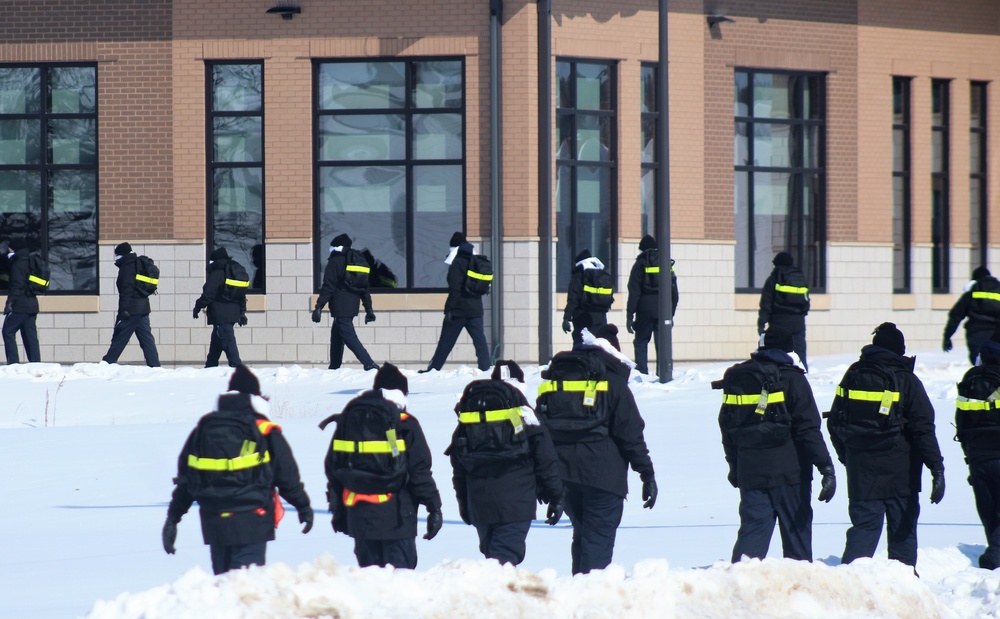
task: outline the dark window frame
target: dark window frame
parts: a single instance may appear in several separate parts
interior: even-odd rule
[[[947,294],[950,290],[950,245],[951,241],[950,182],[950,169],[951,105],[950,88],[952,79],[931,79],[931,95],[932,101],[931,116],[932,150],[931,157],[933,162],[934,157],[933,134],[940,134],[941,152],[941,171],[931,171],[931,288],[933,294]],[[936,95],[939,99],[941,124],[934,124],[934,101]],[[938,191],[940,196],[940,202],[935,201],[935,196]]]
[[[902,170],[896,170],[893,164],[892,180],[901,179],[903,185],[901,230],[902,234],[901,244],[902,262],[897,265],[895,259],[895,217],[893,223],[893,290],[894,294],[909,294],[912,289],[912,179],[911,175],[912,157],[911,135],[912,131],[912,77],[892,76],[894,104],[898,88],[901,107],[901,122],[895,121],[895,108],[893,112],[893,148],[895,148],[895,133],[900,131],[903,151],[902,156]],[[895,271],[898,267],[901,271],[903,286],[896,286]]]
[[[970,161],[970,184],[975,183],[979,185],[979,199],[978,204],[970,203],[970,215],[975,212],[978,216],[978,238],[973,240],[973,255],[978,251],[978,264],[975,255],[971,256],[974,266],[988,265],[989,245],[989,222],[988,159],[989,116],[988,112],[989,96],[989,83],[984,81],[970,81],[970,102],[978,99],[980,119],[978,126],[972,126],[970,121],[970,134],[979,134],[979,170],[973,169]]]
[[[641,234],[655,236],[655,227],[656,217],[659,211],[658,194],[656,190],[656,171],[660,168],[659,161],[656,157],[659,149],[653,148],[653,155],[654,160],[650,162],[641,159],[640,184],[647,173],[652,173],[652,200],[650,204],[653,212],[640,213],[641,221]],[[656,111],[641,111],[640,136],[642,135],[641,128],[645,126],[647,122],[651,123],[653,131],[653,143],[658,135],[658,126],[660,119],[660,111],[661,107],[658,97],[659,93],[656,82],[658,76],[656,72],[659,64],[651,62],[641,62],[640,79],[641,79],[640,92],[641,98],[645,93],[645,75],[647,71],[652,71],[653,104]]]

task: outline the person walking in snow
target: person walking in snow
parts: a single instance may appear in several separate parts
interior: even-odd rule
[[[572,333],[574,347],[582,343],[582,329],[587,328],[593,333],[598,328],[607,323],[607,313],[613,303],[613,284],[612,277],[600,260],[592,255],[588,249],[584,249],[575,258],[567,293],[567,301],[563,317],[562,328],[565,333]]]
[[[209,326],[213,326],[205,367],[217,367],[223,351],[231,368],[242,364],[240,357],[234,329],[234,324],[247,325],[245,290],[249,287],[250,282],[243,267],[231,259],[225,247],[220,247],[211,254],[207,269],[207,275],[201,296],[197,299],[193,311],[193,317],[197,319],[200,311],[205,308]],[[236,279],[237,271],[241,272],[242,279]]]
[[[763,286],[760,297],[757,324],[758,335],[763,334],[766,327],[771,325],[780,326],[792,334],[793,350],[801,362],[803,368],[808,372],[805,318],[810,308],[809,292],[805,275],[794,263],[792,254],[781,250],[772,260],[774,267]]]
[[[536,500],[549,504],[546,523],[556,525],[562,515],[563,486],[559,473],[559,462],[549,433],[539,421],[520,388],[524,381],[523,371],[514,361],[502,360],[497,362],[490,379],[472,381],[466,387],[455,409],[459,421],[446,454],[450,457],[459,512],[463,522],[475,526],[480,540],[480,550],[486,558],[517,565],[523,561],[526,551],[526,537],[536,513]]]
[[[177,525],[196,500],[199,504],[202,534],[205,544],[209,545],[213,570],[217,574],[251,565],[265,565],[266,543],[275,539],[275,530],[284,512],[279,496],[297,508],[299,522],[304,524],[303,533],[309,533],[313,523],[313,511],[301,480],[294,456],[278,425],[268,420],[269,402],[261,397],[258,378],[245,366],[236,366],[229,384],[229,391],[219,396],[217,410],[204,416],[189,436],[179,456],[175,486],[162,533],[163,548],[169,555],[176,552]]]
[[[713,382],[713,388],[723,388],[723,404],[718,415],[726,461],[729,465],[729,483],[740,491],[740,526],[732,555],[733,564],[745,557],[762,559],[766,556],[777,519],[781,537],[784,558],[812,561],[812,511],[811,502],[812,468],[816,467],[822,476],[822,486],[818,499],[827,503],[833,498],[836,488],[834,466],[821,432],[821,421],[811,388],[802,370],[792,362],[792,334],[778,326],[771,326],[765,331],[761,345],[751,358],[728,369],[721,381]]]
[[[40,362],[40,351],[36,323],[39,305],[35,290],[29,283],[29,279],[32,275],[30,265],[31,257],[27,242],[19,238],[8,241],[9,287],[5,306],[2,333],[7,365],[20,363],[16,335],[20,332],[28,362]]]
[[[145,358],[146,365],[150,367],[160,367],[159,357],[151,330],[149,317],[151,312],[148,294],[142,294],[137,284],[138,258],[128,242],[123,242],[116,246],[114,252],[115,265],[118,269],[116,285],[119,295],[118,309],[110,347],[102,360],[110,364],[116,363],[134,333]]]
[[[980,346],[985,341],[989,339],[994,331],[1000,324],[1000,281],[993,277],[985,266],[979,266],[972,273],[972,280],[966,286],[965,290],[950,310],[944,330],[942,350],[949,353],[953,347],[951,339],[961,322],[965,319],[966,340],[970,364],[976,365]]]
[[[646,235],[640,240],[639,247],[640,253],[632,267],[627,286],[628,294],[626,307],[627,331],[635,336],[633,341],[636,370],[644,374],[648,373],[648,344],[652,336],[658,350],[659,334],[659,256],[656,241],[652,236]],[[674,261],[671,260],[671,297],[672,317],[676,312],[679,296],[677,281],[673,268]]]

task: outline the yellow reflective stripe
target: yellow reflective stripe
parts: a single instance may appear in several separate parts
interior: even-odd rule
[[[883,396],[887,394],[891,396],[891,402],[898,402],[900,399],[900,393],[887,391],[881,392],[850,390],[845,390],[839,386],[836,389],[836,395],[852,400],[865,401],[872,401],[877,402],[882,400]]]
[[[784,293],[805,295],[808,294],[808,287],[796,287],[778,284],[775,284],[775,291]]]
[[[761,399],[761,394],[749,394],[745,395],[727,394],[723,394],[723,404],[730,405],[757,405]],[[785,401],[785,396],[783,392],[767,393],[767,404],[781,403]]]
[[[648,266],[643,270],[648,274],[657,274],[661,271],[660,270],[659,266]]]
[[[484,421],[488,423],[509,421],[514,427],[516,435],[523,429],[520,406],[506,409],[484,411],[486,412],[475,411],[459,412],[459,422],[463,424],[469,424],[480,423]]]
[[[247,281],[228,279],[229,278],[225,279],[225,284],[230,286],[244,288],[248,288],[251,282]]]
[[[977,299],[987,299],[996,301],[1000,301],[1000,293],[989,292],[981,291],[972,291],[972,298]]]
[[[388,287],[394,288],[398,286],[396,280],[387,277],[379,276],[378,279],[379,282]]]
[[[257,453],[244,453],[248,448],[247,442],[245,442],[240,456],[231,459],[201,458],[189,453],[188,462],[188,466],[196,470],[215,471],[233,471],[246,469],[270,462],[270,455],[268,450],[264,452],[263,457],[259,457]]]
[[[393,445],[388,441],[360,441],[360,442],[337,439],[333,440],[333,451],[355,453],[366,453],[373,454],[394,452]],[[406,445],[403,439],[396,439],[395,444],[396,450],[401,452],[406,450]]]
[[[38,284],[45,287],[49,286],[49,280],[46,280],[34,275],[29,275],[28,280],[33,283]]]
[[[467,270],[467,276],[472,278],[481,280],[486,281],[492,281],[494,275],[490,274],[484,274],[476,272],[471,270]]]
[[[366,266],[352,265],[346,265],[346,270],[349,271],[365,273],[370,273],[370,268]]]
[[[608,381],[603,381],[570,380],[572,381],[543,381],[539,386],[538,394],[541,395],[548,392],[560,391],[608,391]]]
[[[584,292],[587,292],[595,294],[607,295],[611,295],[613,291],[611,288],[601,288],[584,285],[583,288]]]
[[[154,285],[158,285],[158,279],[145,276],[137,273],[135,277],[137,281],[138,281]]]
[[[358,501],[359,496],[364,502],[373,502],[372,498],[379,503],[384,503],[388,501],[391,495],[387,494],[369,495],[360,495],[352,491],[345,491],[346,495],[344,502],[345,506],[354,506]]]
[[[986,410],[992,410],[997,408],[999,403],[996,401],[987,401],[971,399],[962,396],[958,396],[956,403],[957,409],[965,411]]]

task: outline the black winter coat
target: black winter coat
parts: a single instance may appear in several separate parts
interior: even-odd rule
[[[960,323],[967,318],[965,325],[966,331],[994,331],[1000,322],[1000,302],[992,299],[978,299],[973,296],[977,292],[1000,293],[1000,281],[993,277],[987,277],[974,283],[969,290],[963,293],[948,313],[948,319],[944,331],[944,336],[947,340],[956,332]]]
[[[812,479],[812,468],[832,467],[832,460],[821,432],[821,421],[811,388],[801,369],[797,368],[788,354],[776,349],[762,349],[750,356],[758,362],[777,365],[787,409],[791,418],[789,439],[783,444],[775,447],[754,448],[737,444],[730,433],[726,432],[720,410],[720,425],[725,456],[731,470],[736,470],[738,488],[742,489],[761,490],[787,485],[810,483]]]
[[[26,249],[21,252],[16,252],[10,262],[9,273],[9,285],[7,305],[13,313],[36,314],[40,311],[36,295],[29,287],[28,280],[30,273],[29,263],[30,257]]]
[[[246,301],[245,297],[238,303],[223,300],[221,293],[226,280],[225,269],[230,259],[226,258],[211,262],[207,268],[207,275],[202,294],[196,302],[196,308],[207,308],[208,325],[220,324],[235,324],[246,311]]]
[[[644,293],[642,283],[645,277],[645,267],[648,262],[646,256],[651,252],[656,252],[656,249],[649,249],[640,253],[632,267],[627,285],[628,295],[626,307],[627,316],[639,314],[658,319],[659,313],[659,293]],[[672,316],[675,315],[679,299],[676,276],[671,270],[671,282]]]
[[[584,297],[584,283],[583,276],[584,268],[578,265],[573,268],[567,291],[567,301],[563,317],[563,321],[570,320],[575,326],[579,325],[586,326],[607,324],[607,310],[592,311],[586,308],[583,303]]]
[[[203,507],[199,510],[204,541],[207,544],[230,545],[252,544],[275,540],[275,498],[272,491],[257,509],[247,509],[229,512],[229,516],[223,517],[219,510],[210,511]],[[311,506],[309,498],[300,479],[298,468],[290,447],[277,426],[273,426],[266,435],[270,460],[265,466],[270,466],[273,474],[273,484],[282,499],[299,509]],[[177,521],[188,511],[195,500],[184,481],[189,475],[188,458],[195,433],[191,432],[181,452],[178,461],[176,484],[168,510],[168,516]],[[254,420],[267,420],[266,415],[258,411],[264,401],[243,393],[227,393],[220,396],[217,411],[210,414],[245,415]]]
[[[346,522],[347,534],[356,539],[386,540],[412,538],[417,535],[417,505],[424,505],[430,511],[440,510],[442,504],[438,490],[431,474],[431,453],[420,425],[416,418],[401,410],[401,420],[398,437],[406,443],[408,478],[405,486],[384,503],[375,503],[360,501],[349,507],[344,505],[343,498],[346,488],[336,479],[328,475],[327,495],[331,511],[336,514],[337,522]],[[326,470],[330,471],[333,450],[327,452]]]
[[[500,470],[492,471],[487,475],[469,473],[455,454],[455,441],[459,434],[458,428],[453,435],[452,442],[445,454],[450,456],[453,472],[453,484],[459,504],[464,504],[471,524],[491,524],[533,520],[536,515],[536,500],[549,502],[560,499],[564,493],[559,471],[559,461],[548,430],[537,422],[533,424],[525,423],[524,427],[528,441],[529,453],[527,457]],[[518,406],[528,406],[522,394]]]
[[[123,313],[127,313],[130,316],[148,316],[151,312],[149,298],[139,293],[136,283],[136,278],[138,259],[136,253],[129,253],[118,260],[115,264],[119,270],[116,282],[116,286],[119,294],[118,313],[120,318],[124,318]]]
[[[847,449],[837,434],[835,425],[831,426],[828,419],[828,429],[839,460],[844,464],[847,472],[849,497],[858,500],[880,499],[909,496],[920,492],[922,466],[943,471],[943,460],[935,433],[934,410],[920,379],[913,374],[915,358],[901,356],[878,346],[868,345],[862,349],[861,358],[873,361],[895,372],[900,391],[900,410],[903,420],[902,429],[891,448],[877,451]]]
[[[985,462],[1000,459],[1000,421],[996,409],[987,411],[979,410],[963,411],[956,407],[955,418],[956,438],[960,443],[967,463],[971,464]],[[986,355],[992,362],[984,362],[981,366],[970,368],[963,377],[962,382],[966,381],[970,376],[979,375],[981,380],[985,378],[986,373],[1000,372],[1000,364],[995,361],[993,355]]]
[[[474,318],[482,317],[484,314],[482,296],[465,292],[464,286],[472,257],[473,256],[460,250],[449,266],[447,277],[448,294],[444,308],[445,312],[450,312],[453,317]]]
[[[627,381],[631,369],[619,360],[599,348],[584,345],[574,349],[587,351],[599,359],[606,369],[605,377],[609,384],[608,389],[610,411],[607,437],[591,442],[554,443],[560,462],[560,473],[564,482],[597,488],[621,497],[626,497],[628,490],[627,472],[629,466],[638,473],[644,482],[654,477],[654,470],[643,434],[644,424]]]
[[[799,333],[805,329],[805,317],[809,310],[808,304],[792,306],[783,304],[775,294],[775,286],[778,281],[787,280],[787,274],[793,272],[800,272],[797,266],[775,266],[771,273],[765,281],[761,294],[757,323],[758,333],[763,333],[766,323],[783,328],[793,333]]]
[[[331,314],[334,318],[343,317],[356,317],[359,312],[359,306],[363,301],[366,312],[372,312],[371,296],[367,291],[361,296],[343,288],[343,283],[346,272],[347,261],[346,254],[342,252],[333,251],[328,258],[324,273],[324,280],[316,304],[316,309],[322,309],[328,302]]]

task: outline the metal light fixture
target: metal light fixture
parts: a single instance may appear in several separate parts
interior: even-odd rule
[[[719,24],[724,23],[735,23],[735,20],[723,15],[707,15],[707,21],[709,28],[715,27]]]
[[[291,20],[295,14],[301,13],[301,9],[298,5],[287,3],[281,3],[271,8],[266,11],[267,14],[276,14],[281,16],[283,20]]]

